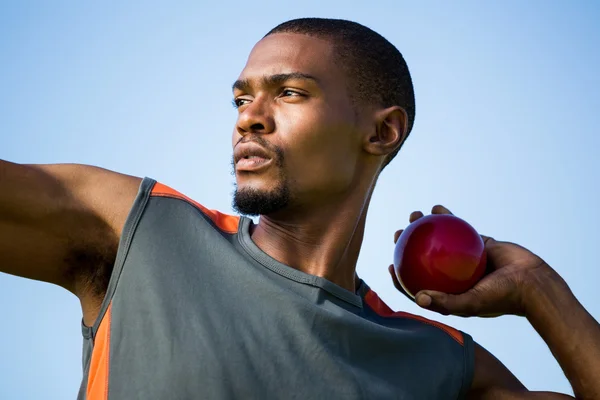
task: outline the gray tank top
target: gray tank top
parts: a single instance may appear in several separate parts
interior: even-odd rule
[[[471,384],[474,365],[474,344],[470,336],[445,325],[414,315],[390,310],[362,280],[355,294],[323,278],[307,274],[280,263],[259,249],[252,241],[249,232],[252,220],[246,217],[230,216],[211,210],[166,186],[145,177],[124,228],[114,268],[99,317],[92,327],[83,326],[83,360],[84,374],[78,400],[287,399],[463,399]]]

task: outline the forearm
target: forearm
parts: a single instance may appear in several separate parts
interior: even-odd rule
[[[577,399],[600,399],[600,326],[578,301],[562,278],[549,268],[536,275],[527,288],[524,303],[527,318],[546,343],[554,355],[572,386]]]

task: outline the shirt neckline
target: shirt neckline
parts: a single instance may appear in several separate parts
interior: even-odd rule
[[[241,216],[238,231],[238,239],[242,247],[252,258],[265,267],[278,274],[299,283],[320,288],[326,291],[332,295],[350,304],[359,308],[363,307],[362,297],[324,278],[306,273],[284,264],[276,260],[260,249],[253,241],[250,235],[250,228],[253,222],[250,218]],[[356,293],[361,293],[361,289],[364,284],[361,279]]]

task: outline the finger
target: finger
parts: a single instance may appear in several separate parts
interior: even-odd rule
[[[406,296],[409,300],[414,301],[414,299],[407,293],[399,282],[395,273],[393,264],[388,267],[388,271],[390,274],[394,285],[397,290]]]
[[[420,211],[415,211],[410,214],[409,221],[411,223],[424,216],[424,214]]]
[[[451,211],[450,210],[443,206],[438,204],[439,205],[435,205],[432,209],[432,214],[449,214],[453,215]]]
[[[388,272],[389,272],[392,279],[393,283],[397,290],[401,290],[401,286],[395,274],[393,264],[388,267]]]
[[[485,245],[491,245],[495,243],[497,241],[491,237],[484,235],[480,235]]]
[[[394,243],[397,243],[398,240],[403,231],[404,230],[399,230],[395,232],[394,237]]]
[[[421,307],[445,315],[449,315],[449,314],[466,317],[474,316],[478,315],[481,304],[476,292],[471,290],[465,293],[457,295],[448,294],[434,291],[422,291],[418,293],[415,298],[416,303]]]
[[[480,235],[484,243],[485,254],[486,260],[486,267],[484,275],[486,276],[494,272],[497,268],[494,262],[494,258],[489,255],[494,254],[496,247],[499,243],[494,238],[483,235]]]

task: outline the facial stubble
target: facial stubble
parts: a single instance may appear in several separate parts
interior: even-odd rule
[[[254,188],[240,188],[234,183],[235,189],[233,195],[232,207],[237,212],[243,215],[253,216],[268,215],[286,208],[290,201],[290,189],[289,181],[283,169],[283,153],[280,149],[269,146],[262,140],[259,139],[255,141],[273,151],[274,155],[274,167],[278,169],[278,175],[275,187],[267,190],[261,190]],[[235,163],[232,159],[232,173],[235,177]]]

